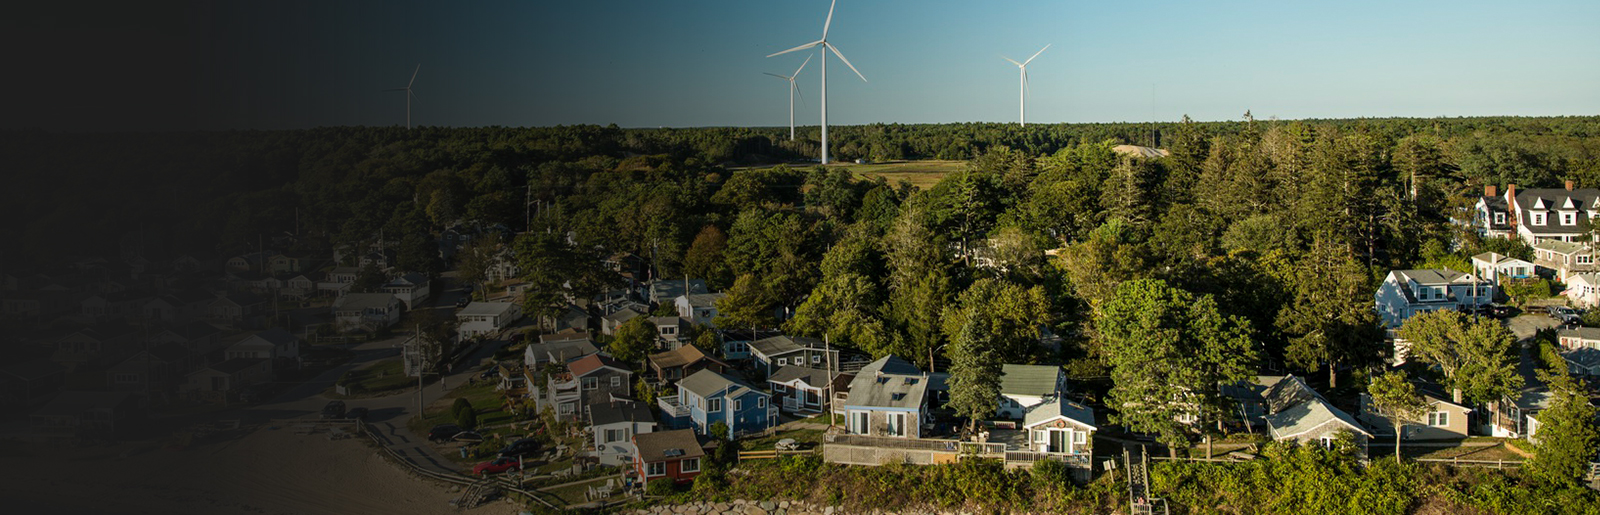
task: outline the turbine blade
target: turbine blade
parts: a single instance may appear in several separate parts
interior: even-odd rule
[[[791,81],[791,87],[800,99],[802,107],[806,107],[806,103],[802,91],[792,79]]]
[[[1011,63],[1020,67],[1023,66],[1023,63],[1018,62],[1003,55],[1001,55],[1002,59],[1003,59]]]
[[[411,98],[415,98],[420,99],[420,98],[416,96],[414,92],[408,88],[406,91]]]
[[[414,73],[411,79],[408,83],[408,88],[413,84],[417,74],[420,70],[420,64],[418,64],[414,70]]]
[[[842,54],[837,49],[834,45],[828,43],[824,43],[825,48],[832,51],[832,52],[865,82],[869,82]]]
[[[802,45],[786,50],[768,55],[768,58],[783,54],[815,47],[823,43],[822,39]]]
[[[826,18],[823,33],[822,39],[825,40],[828,33],[835,6],[836,6],[837,0],[833,0],[833,1],[830,5],[830,9]]]
[[[782,79],[788,80],[791,78],[789,77],[777,74],[767,72],[763,72],[763,74],[775,77]]]
[[[1044,51],[1049,48],[1050,44],[1048,44],[1037,52],[1023,63],[1023,66],[1030,62]]]
[[[798,76],[801,70],[808,64],[809,60],[813,55],[808,55],[805,60],[802,64],[791,77],[791,79]]]

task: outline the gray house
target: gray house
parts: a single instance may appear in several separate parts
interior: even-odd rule
[[[1331,448],[1339,431],[1348,431],[1353,435],[1359,453],[1365,456],[1368,440],[1373,436],[1354,417],[1336,407],[1311,388],[1299,377],[1290,375],[1285,377],[1263,392],[1266,424],[1273,439],[1279,441],[1294,441],[1304,444],[1316,444]]]
[[[862,368],[850,382],[848,393],[834,411],[846,415],[846,430],[849,434],[904,438],[921,438],[923,424],[928,421],[933,391],[943,390],[947,374],[927,374],[897,356],[889,355],[872,362]]]

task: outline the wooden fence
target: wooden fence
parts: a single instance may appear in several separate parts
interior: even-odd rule
[[[738,457],[740,461],[751,460],[775,459],[782,456],[799,455],[810,455],[815,454],[815,450],[759,450],[757,451],[740,451]]]
[[[1427,463],[1442,463],[1449,464],[1453,466],[1465,466],[1484,467],[1500,469],[1517,467],[1523,464],[1523,460],[1476,460],[1453,458],[1419,458],[1415,461]]]

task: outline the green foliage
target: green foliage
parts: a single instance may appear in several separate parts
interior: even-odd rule
[[[474,408],[470,401],[463,397],[459,397],[451,404],[450,412],[453,418],[460,418],[462,410],[470,410]]]
[[[1367,388],[1373,407],[1378,414],[1388,419],[1394,431],[1395,443],[1395,456],[1397,463],[1401,458],[1400,446],[1404,431],[1404,427],[1407,422],[1425,416],[1430,408],[1430,404],[1419,394],[1411,383],[1407,381],[1405,372],[1389,372],[1375,377]]]
[[[1410,352],[1417,360],[1438,366],[1444,374],[1446,386],[1455,390],[1454,401],[1460,403],[1463,399],[1478,403],[1496,401],[1519,390],[1524,381],[1517,371],[1517,355],[1514,335],[1497,320],[1486,318],[1470,318],[1454,310],[1438,310],[1417,314],[1407,319],[1399,329],[1399,337],[1410,342]]]
[[[645,317],[640,316],[630,319],[617,328],[612,340],[608,345],[611,355],[617,359],[626,362],[642,362],[651,350],[655,348],[657,336],[657,328]]]
[[[965,324],[954,337],[949,354],[952,360],[949,381],[949,400],[945,406],[953,410],[957,416],[967,418],[974,427],[978,421],[991,417],[999,407],[1002,361],[993,324],[989,317],[978,314],[976,308],[971,308],[965,319]]]
[[[723,298],[715,301],[719,316],[714,322],[718,327],[731,328],[771,327],[777,323],[774,315],[778,302],[777,296],[755,274],[744,274],[739,277]]]
[[[727,424],[721,421],[717,421],[710,425],[707,431],[708,434],[713,437],[720,440],[727,440],[730,435],[730,429]]]
[[[1525,465],[1532,476],[1547,484],[1568,488],[1577,487],[1588,471],[1590,463],[1595,459],[1600,441],[1600,430],[1595,425],[1596,409],[1591,403],[1588,396],[1575,380],[1564,374],[1550,374],[1547,378],[1552,396],[1549,407],[1534,415],[1539,422],[1533,457]]]
[[[1521,303],[1533,299],[1549,298],[1555,296],[1552,284],[1548,280],[1540,278],[1531,278],[1527,279],[1503,279],[1501,283],[1502,292],[1516,303]]]
[[[470,430],[476,428],[478,424],[477,410],[469,406],[455,413],[455,422],[461,428]]]
[[[672,495],[678,491],[677,483],[672,478],[662,478],[660,479],[650,480],[646,485],[646,495],[659,497]]]

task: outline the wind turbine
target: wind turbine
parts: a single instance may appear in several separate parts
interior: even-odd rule
[[[795,95],[799,92],[796,81],[796,77],[809,61],[810,57],[809,55],[799,68],[795,71],[793,75],[786,76],[767,72],[762,72],[768,75],[786,80],[789,84],[789,112],[791,135],[790,139],[792,142],[795,138],[794,113],[794,103]],[[803,102],[803,93],[801,96]]]
[[[384,91],[405,91],[407,96],[407,118],[407,128],[410,129],[410,105],[411,101],[415,96],[411,87],[415,80],[418,71],[420,71],[420,64],[418,64],[408,85],[403,88],[397,88],[387,89]]]
[[[1019,119],[1019,125],[1025,127],[1025,110],[1027,87],[1027,75],[1026,66],[1046,49],[1051,45],[1047,44],[1045,47],[1023,62],[1018,62],[1002,55],[1002,58],[1018,66],[1020,71],[1020,77],[1019,94],[1020,98]]]
[[[827,94],[827,52],[831,51],[866,83],[865,78],[837,49],[833,44],[829,43],[826,39],[837,0],[833,0],[824,25],[822,39],[766,56],[771,57],[783,54],[818,47],[823,47],[821,66],[821,147],[822,145],[820,163],[825,165],[829,162],[828,155]]]

